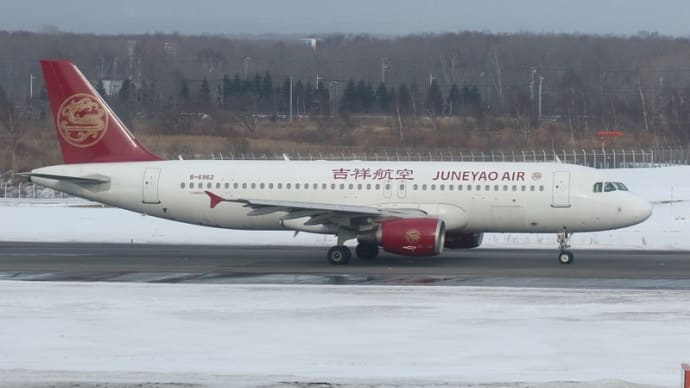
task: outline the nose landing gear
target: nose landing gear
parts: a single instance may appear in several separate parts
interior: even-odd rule
[[[559,244],[559,249],[558,260],[560,264],[570,264],[574,261],[574,256],[572,252],[567,249],[571,247],[569,243],[572,233],[564,232],[560,232],[562,233],[558,233],[557,240]]]

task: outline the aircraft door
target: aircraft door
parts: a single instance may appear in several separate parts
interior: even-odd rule
[[[570,171],[557,171],[553,173],[552,203],[551,206],[554,207],[570,207]]]
[[[401,181],[403,180],[396,182],[398,199],[399,198],[406,198],[406,188],[407,184],[406,181]]]
[[[160,174],[160,168],[147,168],[144,173],[143,182],[143,203],[154,204],[160,203],[159,196],[158,186]]]
[[[390,181],[386,181],[386,183],[382,184],[382,186],[384,198],[391,198],[392,196],[392,182]]]

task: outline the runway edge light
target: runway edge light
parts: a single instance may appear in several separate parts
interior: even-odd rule
[[[682,372],[682,388],[690,388],[690,364],[686,363],[681,364]]]

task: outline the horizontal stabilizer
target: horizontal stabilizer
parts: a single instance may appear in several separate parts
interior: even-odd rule
[[[80,184],[97,184],[108,183],[110,182],[110,178],[106,176],[99,175],[79,176],[72,176],[52,174],[40,173],[20,173],[16,175],[25,176],[31,178],[37,178],[50,179],[54,180]]]

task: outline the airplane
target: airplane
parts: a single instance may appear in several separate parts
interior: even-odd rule
[[[124,209],[166,219],[219,228],[254,230],[284,230],[335,235],[338,241],[327,253],[328,262],[335,265],[347,264],[353,255],[345,242],[357,239],[356,254],[362,261],[377,258],[380,247],[386,252],[408,256],[435,256],[447,249],[466,249],[480,246],[485,232],[556,233],[560,264],[570,264],[575,259],[568,242],[573,233],[610,230],[640,223],[652,215],[650,203],[630,192],[624,184],[608,178],[602,171],[582,166],[559,163],[364,161],[333,161],[165,160],[149,151],[138,141],[74,64],[65,60],[42,60],[41,64],[64,163],[35,169],[25,174],[33,182],[68,194]]]

